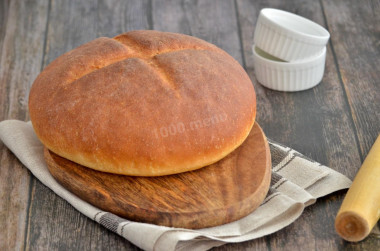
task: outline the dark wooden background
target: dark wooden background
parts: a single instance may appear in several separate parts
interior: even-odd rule
[[[133,29],[153,29],[183,33],[193,35],[215,44],[228,52],[243,65],[251,78],[257,92],[258,106],[258,120],[268,137],[296,149],[322,163],[353,178],[380,131],[380,1],[333,0],[297,0],[288,1],[274,0],[267,1],[223,0],[191,1],[146,0],[125,1],[119,0],[96,1],[27,0],[0,0],[0,120],[11,119],[28,120],[28,94],[33,81],[42,69],[59,55],[99,36],[113,36]],[[6,147],[0,142],[0,250],[138,250],[132,244],[82,215],[34,178]],[[326,27],[332,35],[327,50],[326,71],[321,84],[310,90],[297,93],[288,93],[272,91],[261,86],[256,80],[254,75],[251,49],[255,24],[260,9],[265,7],[279,8],[302,15]],[[224,245],[216,250],[254,249],[263,250],[342,250],[379,250],[380,238],[374,234],[358,244],[347,243],[338,237],[334,230],[334,219],[345,193],[339,192],[317,201],[315,205],[309,207],[295,223],[272,235],[245,243]]]

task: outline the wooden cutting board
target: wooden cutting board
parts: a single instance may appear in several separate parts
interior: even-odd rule
[[[251,133],[243,144],[228,156],[216,163],[194,171],[173,175],[157,177],[136,177],[111,174],[93,170],[72,162],[57,155],[45,148],[45,156],[50,172],[57,181],[67,189],[82,199],[101,209],[134,221],[144,222],[167,226],[189,228],[194,229],[215,226],[231,222],[246,216],[259,206],[264,199],[269,189],[271,173],[271,160],[269,147],[265,136],[259,125],[255,123]]]

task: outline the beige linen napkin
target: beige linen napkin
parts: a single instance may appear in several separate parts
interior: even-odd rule
[[[36,136],[31,123],[14,120],[0,121],[0,138],[4,143],[33,174],[39,180],[83,214],[125,238],[142,249],[149,250],[206,250],[210,248],[232,242],[241,242],[265,236],[281,229],[295,221],[301,214],[306,206],[312,204],[320,197],[341,189],[348,188],[351,182],[347,177],[329,168],[307,158],[292,149],[270,141],[270,146],[272,157],[272,174],[271,187],[265,200],[254,212],[239,220],[225,225],[210,228],[195,230],[164,227],[150,224],[134,222],[119,217],[108,212],[103,211],[87,203],[68,191],[55,181],[48,171],[43,155],[43,146]]]

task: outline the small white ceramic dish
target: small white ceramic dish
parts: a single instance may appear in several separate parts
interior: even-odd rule
[[[299,91],[311,88],[321,82],[324,73],[326,54],[326,47],[323,48],[319,55],[307,60],[292,63],[281,60],[270,55],[253,44],[253,54],[255,74],[258,81],[260,83],[266,87],[274,90],[283,91]]]
[[[318,24],[298,15],[277,9],[265,8],[260,11],[254,35],[254,44],[261,49],[269,54],[288,62],[295,62],[315,57],[320,54],[327,43],[330,36],[329,32],[324,28]]]

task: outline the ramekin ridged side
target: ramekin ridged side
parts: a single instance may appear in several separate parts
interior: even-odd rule
[[[253,45],[254,64],[255,74],[258,81],[260,83],[264,86],[271,89],[281,91],[299,91],[309,89],[315,86],[321,82],[324,73],[326,54],[326,47],[323,48],[321,53],[313,58],[300,62],[291,63],[271,60],[263,56],[262,53],[265,53]]]
[[[301,61],[306,59],[315,57],[320,54],[327,43],[330,35],[323,27],[307,19],[289,12],[273,9],[262,9],[258,18],[254,35],[254,44],[264,51],[272,55],[285,61],[292,62]],[[309,29],[316,34],[309,34],[295,29],[291,24],[295,24],[297,23],[302,24],[303,29]],[[284,25],[279,22],[278,18],[282,18],[290,25]],[[280,17],[273,17],[273,15],[277,15]]]

